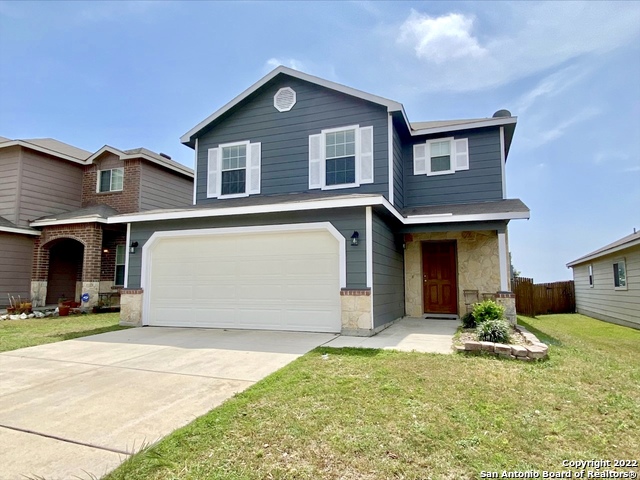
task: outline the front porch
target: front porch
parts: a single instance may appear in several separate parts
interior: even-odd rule
[[[430,317],[462,316],[470,310],[472,304],[490,297],[506,307],[508,319],[515,324],[515,301],[510,291],[510,281],[506,227],[502,230],[459,230],[408,233],[404,235],[405,285],[405,305],[406,315],[412,317]]]

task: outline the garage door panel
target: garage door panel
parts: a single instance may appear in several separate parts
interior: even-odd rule
[[[276,329],[306,331],[340,332],[339,242],[325,230],[234,234],[205,234],[192,237],[180,236],[157,239],[150,247],[147,260],[150,264],[146,289],[149,301],[146,307],[145,322],[151,325],[165,325],[228,328]]]

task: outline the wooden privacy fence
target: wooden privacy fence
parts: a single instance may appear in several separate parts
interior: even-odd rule
[[[540,314],[555,313],[575,313],[575,290],[573,281],[566,281],[550,283],[534,284],[533,279],[527,278],[519,277],[512,279],[512,287],[513,291],[516,296],[516,310],[518,314],[533,316]]]

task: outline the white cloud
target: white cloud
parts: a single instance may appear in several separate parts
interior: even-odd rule
[[[522,95],[516,101],[514,105],[514,111],[519,115],[523,114],[539,100],[546,97],[552,97],[556,96],[577,83],[585,77],[589,73],[589,69],[573,65],[565,68],[546,77],[541,81],[531,90]]]
[[[577,124],[588,120],[600,114],[600,110],[590,107],[582,110],[565,120],[557,124],[550,129],[533,131],[531,135],[524,139],[524,143],[533,147],[537,147],[558,139],[564,135],[569,128]]]
[[[468,57],[481,58],[488,53],[486,49],[480,46],[478,41],[471,33],[474,21],[473,17],[455,13],[451,13],[445,16],[435,17],[420,14],[413,9],[409,17],[400,28],[399,43],[411,46],[418,58],[440,64],[452,59]]]
[[[305,71],[304,64],[300,61],[296,59],[292,58],[277,58],[273,57],[268,59],[265,65],[266,69],[270,71],[271,70],[281,65],[288,67],[295,70],[301,71]]]
[[[496,8],[477,17],[467,13],[449,13],[436,17],[413,11],[395,32],[395,44],[413,57],[413,62],[403,62],[403,70],[413,77],[420,76],[424,90],[472,91],[499,86],[523,77],[555,68],[577,58],[590,55],[590,61],[597,61],[598,55],[625,45],[632,45],[640,35],[640,4],[635,2],[507,2],[494,4]],[[550,86],[540,85],[540,90],[532,93],[532,101],[539,95],[547,94]]]

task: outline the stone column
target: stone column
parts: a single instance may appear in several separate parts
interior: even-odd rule
[[[341,297],[341,305],[342,335],[363,336],[370,336],[374,333],[373,328],[371,289],[342,289],[340,293]]]
[[[496,293],[496,303],[501,304],[505,309],[505,317],[512,325],[516,325],[517,321],[515,299],[515,294],[511,292],[505,291],[500,291]]]
[[[85,242],[83,264],[81,294],[89,293],[89,301],[81,303],[83,307],[90,308],[96,306],[99,300],[101,263],[102,251],[102,227],[98,224],[89,224],[84,233],[86,240]]]
[[[135,326],[137,327],[142,326],[142,313],[143,291],[142,289],[120,289],[120,325],[127,326]]]

